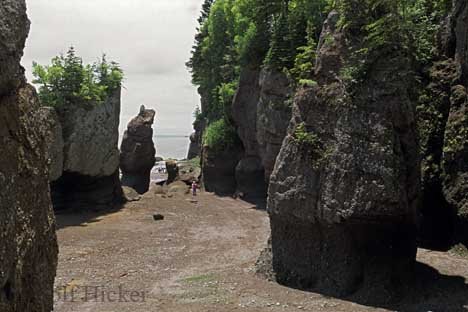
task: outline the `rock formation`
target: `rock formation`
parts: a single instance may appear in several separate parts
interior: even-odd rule
[[[343,73],[344,67],[353,65],[352,52],[360,49],[359,31],[348,32],[337,29],[338,13],[332,12],[324,25],[318,50],[315,71],[316,86],[306,87],[298,92],[293,108],[293,117],[272,174],[269,191],[268,210],[270,216],[272,236],[273,267],[279,281],[288,285],[315,289],[326,294],[341,296],[357,293],[372,301],[387,300],[404,288],[411,274],[416,254],[416,220],[419,186],[418,148],[413,104],[409,100],[410,78],[405,76],[410,65],[407,59],[395,50],[376,60],[368,71],[365,80],[356,85],[347,83]]]
[[[24,45],[29,29],[29,22],[26,15],[25,0],[4,0],[0,7],[0,141],[2,148],[0,157],[0,312],[42,312],[51,311],[53,307],[53,286],[57,262],[57,246],[55,232],[55,221],[50,199],[45,140],[40,129],[40,121],[38,117],[39,105],[34,88],[26,84],[23,69],[20,65]]]
[[[141,106],[138,116],[131,120],[125,133],[121,144],[120,165],[122,173],[122,185],[134,188],[138,193],[143,194],[147,192],[149,188],[151,171],[155,163],[155,149],[153,141],[153,131],[152,127],[155,115],[155,111]]]
[[[119,152],[118,147],[120,107],[120,98],[121,92],[120,88],[113,91],[103,103],[96,105],[87,104],[79,105],[65,105],[56,110],[61,124],[64,144],[63,155],[63,173],[59,180],[52,183],[52,189],[54,208],[58,210],[63,209],[79,210],[83,209],[98,210],[107,209],[122,201],[122,191],[119,176]]]
[[[191,134],[190,139],[190,144],[187,159],[191,160],[197,157],[201,157],[203,131],[205,127],[205,124],[203,120],[196,120],[193,124],[193,126],[195,131]]]
[[[285,74],[272,69],[255,69],[245,68],[241,74],[239,87],[233,102],[232,114],[237,126],[237,132],[244,146],[245,152],[243,158],[236,168],[237,191],[250,198],[265,198],[267,185],[288,126],[291,115],[290,99],[292,92],[289,81]]]
[[[199,164],[193,160],[184,160],[180,161],[172,160],[166,160],[166,168],[168,176],[166,183],[168,185],[174,182],[179,181],[183,182],[190,186],[193,181],[199,181],[201,176],[201,168]]]
[[[468,243],[468,166],[466,162],[468,155],[468,131],[467,110],[468,100],[467,96],[468,78],[468,7],[464,0],[455,0],[453,4],[452,12],[447,19],[439,35],[439,44],[436,57],[432,66],[429,71],[426,102],[422,103],[418,112],[422,154],[422,172],[423,192],[421,242],[425,247],[441,249],[445,249],[458,242]]]
[[[168,175],[167,184],[170,184],[174,182],[178,179],[179,171],[178,164],[177,166],[177,161],[173,160],[167,160],[165,164],[167,173]]]
[[[55,109],[51,107],[46,107],[42,106],[38,113],[38,118],[40,118],[40,127],[46,140],[47,150],[47,155],[49,167],[49,179],[51,182],[55,181],[61,177],[63,172],[64,158],[64,153],[63,155],[64,147],[63,134],[62,127]]]

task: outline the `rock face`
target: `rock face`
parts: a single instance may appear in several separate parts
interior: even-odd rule
[[[335,28],[340,16],[333,11],[324,25],[319,46],[315,72],[316,85],[299,91],[293,107],[293,117],[272,174],[269,190],[268,211],[270,216],[272,236],[273,268],[279,281],[284,284],[315,289],[326,294],[340,296],[359,294],[373,301],[386,300],[402,290],[411,274],[416,254],[416,217],[419,187],[418,147],[413,107],[409,99],[409,80],[402,73],[408,72],[409,62],[396,51],[377,60],[369,70],[364,81],[350,87],[340,75],[352,59],[352,52],[362,47],[350,43],[361,42],[356,38]]]
[[[236,191],[236,177],[235,172],[237,164],[238,164],[243,153],[242,149],[236,145],[233,146],[220,152],[213,152],[206,146],[203,147],[202,172],[203,185],[206,191],[215,193],[221,195],[233,195]]]
[[[62,127],[64,145],[63,154],[63,176],[52,184],[52,191],[55,210],[66,209],[80,210],[84,209],[97,210],[108,209],[123,199],[119,175],[119,152],[118,148],[120,104],[120,88],[113,91],[103,103],[94,105],[66,105],[56,110]]]
[[[236,168],[237,191],[246,197],[257,198],[265,198],[268,183],[291,117],[291,108],[289,102],[292,92],[289,81],[285,74],[269,69],[257,69],[245,68],[241,74],[239,86],[233,102],[232,114],[237,126],[237,131],[245,150],[243,158]]]
[[[52,311],[53,305],[53,285],[57,262],[57,245],[55,233],[55,221],[50,199],[45,140],[39,130],[40,121],[37,117],[39,105],[34,88],[26,84],[23,72],[19,62],[23,52],[24,44],[29,28],[29,22],[27,18],[25,1],[17,0],[13,1],[5,0],[0,7],[0,143],[2,147],[0,157],[0,311],[5,312],[29,311],[40,312]]]
[[[468,151],[467,89],[468,85],[468,7],[465,1],[453,1],[453,9],[439,36],[438,55],[429,72],[429,83],[427,87],[428,101],[421,106],[418,120],[422,141],[423,160],[422,167],[423,195],[421,237],[422,245],[430,248],[445,249],[458,242],[468,243],[468,166],[466,162]]]
[[[468,6],[466,2],[459,0],[454,2],[455,6],[452,15],[454,38],[456,43],[455,50],[454,59],[457,71],[457,76],[453,83],[450,95],[450,108],[445,132],[444,151],[442,162],[444,175],[443,184],[443,193],[448,203],[456,211],[458,219],[455,222],[455,235],[454,240],[463,242],[468,247],[468,164],[466,160],[468,159],[468,98],[467,94],[468,82]]]
[[[187,159],[191,160],[192,159],[199,157],[201,157],[203,132],[205,127],[205,121],[200,119],[201,120],[196,120],[193,124],[194,131],[190,137],[190,144]]]
[[[291,117],[292,109],[291,111],[293,91],[289,80],[284,73],[273,70],[265,69],[261,71],[259,84],[261,88],[257,111],[257,128],[256,135],[259,148],[259,154],[264,168],[266,181],[269,181],[272,172],[278,155],[285,137]]]
[[[151,109],[147,109],[142,105],[138,116],[131,120],[125,133],[121,145],[120,166],[122,173],[122,184],[134,188],[138,193],[143,194],[147,192],[149,188],[151,171],[155,164],[155,155],[156,151],[154,146],[152,125],[154,124],[155,111]]]
[[[49,166],[49,180],[52,182],[57,180],[62,176],[64,160],[64,153],[63,155],[64,148],[63,133],[61,124],[54,108],[48,107],[41,107],[38,113],[39,119],[41,120],[40,124],[41,130],[46,140],[47,150],[47,155]]]

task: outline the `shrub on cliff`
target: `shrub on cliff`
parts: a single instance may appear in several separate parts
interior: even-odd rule
[[[33,83],[39,85],[39,95],[42,105],[56,107],[72,104],[98,104],[104,101],[109,93],[120,87],[123,79],[123,72],[116,62],[108,62],[105,55],[98,61],[91,64],[84,65],[82,58],[76,55],[75,49],[71,46],[66,55],[60,55],[52,59],[50,65],[43,66],[35,62],[33,64],[33,72],[34,78]]]
[[[203,143],[215,153],[220,152],[224,149],[228,148],[234,145],[238,139],[237,134],[233,126],[231,125],[223,118],[210,124],[205,131],[203,139]]]

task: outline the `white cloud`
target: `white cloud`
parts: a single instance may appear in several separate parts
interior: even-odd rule
[[[23,60],[29,79],[32,60],[43,64],[48,63],[52,57],[67,50],[70,45],[74,45],[80,55],[88,62],[93,61],[103,53],[107,53],[110,59],[118,61],[126,72],[126,76],[121,119],[122,130],[130,119],[136,114],[141,103],[157,109],[156,132],[175,132],[179,134],[187,134],[191,132],[192,113],[199,100],[195,87],[190,85],[190,76],[185,67],[185,63],[189,58],[202,0],[28,0],[28,14],[32,22],[31,30]]]

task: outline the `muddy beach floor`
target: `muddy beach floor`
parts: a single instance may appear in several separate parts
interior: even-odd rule
[[[238,311],[468,311],[468,259],[454,254],[418,250],[418,262],[423,276],[418,284],[421,289],[401,303],[379,307],[360,304],[352,300],[329,298],[316,293],[292,289],[264,279],[255,273],[255,263],[269,236],[269,221],[265,211],[255,209],[252,204],[230,198],[222,198],[202,192],[197,198],[197,203],[192,203],[190,195],[165,198],[150,194],[143,196],[140,201],[126,204],[121,210],[106,214],[62,214],[57,216],[58,236],[60,251],[55,290],[55,311],[62,312],[144,312],[173,311],[177,312]],[[152,218],[155,213],[164,215],[164,220],[156,221]]]

